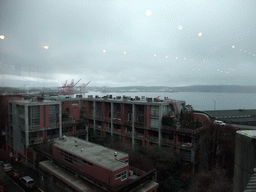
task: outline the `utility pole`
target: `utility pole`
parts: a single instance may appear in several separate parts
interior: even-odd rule
[[[214,110],[216,110],[216,100],[212,100],[214,101]]]

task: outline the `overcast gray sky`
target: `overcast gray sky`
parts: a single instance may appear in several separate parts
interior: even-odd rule
[[[91,81],[90,86],[131,86],[135,85],[156,86],[214,85],[256,85],[255,73],[256,69],[256,0],[250,0],[145,0],[0,0],[0,82],[2,86],[57,86],[73,79],[77,81],[82,78],[79,84]]]

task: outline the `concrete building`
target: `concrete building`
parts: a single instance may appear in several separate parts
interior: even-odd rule
[[[101,135],[117,135],[120,140],[128,142],[133,146],[156,145],[165,147],[169,147],[177,151],[180,156],[180,161],[186,164],[193,164],[194,166],[199,162],[200,144],[199,146],[200,134],[203,128],[192,130],[193,129],[180,128],[179,125],[175,127],[162,126],[162,117],[168,115],[173,117],[179,121],[180,116],[184,111],[185,101],[171,100],[167,98],[163,100],[141,97],[132,98],[123,96],[112,98],[112,96],[106,96],[102,98],[95,96],[88,96],[88,98],[81,98],[81,115],[88,123],[89,128],[100,132]]]
[[[240,192],[245,190],[250,179],[253,175],[254,174],[254,170],[256,167],[256,131],[254,130],[245,130],[241,131],[237,131],[236,136],[235,160],[234,170],[233,189],[234,192]],[[255,189],[251,188],[253,190],[248,189],[248,191],[255,191]]]
[[[61,102],[56,101],[39,100],[35,98],[30,100],[18,100],[9,102],[9,126],[6,133],[6,137],[7,151],[10,155],[16,158],[30,158],[32,153],[29,149],[29,146],[33,146],[35,144],[41,143],[45,140],[50,140],[57,137],[62,136],[62,129]]]
[[[7,129],[8,125],[8,120],[9,122],[8,115],[8,104],[10,100],[23,100],[23,96],[21,95],[15,95],[9,94],[7,95],[0,95],[0,118],[0,147],[1,149],[5,149],[5,144],[6,142],[5,137],[5,133]]]
[[[61,183],[64,188],[68,188],[71,191],[106,191],[110,192],[125,191],[137,191],[154,192],[158,187],[158,183],[155,182],[156,176],[156,171],[146,172],[129,166],[129,155],[125,153],[118,151],[93,143],[74,137],[66,136],[54,139],[54,142],[52,146],[52,156],[47,155],[49,160],[40,162],[39,165],[45,178],[49,177],[56,182]],[[40,149],[36,152],[40,153]]]
[[[235,124],[248,125],[255,126],[256,124],[256,110],[254,109],[237,109],[235,110],[217,110],[205,111],[211,118],[223,121],[226,123],[231,124]]]

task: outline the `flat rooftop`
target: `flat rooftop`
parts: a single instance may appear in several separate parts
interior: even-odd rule
[[[40,105],[55,104],[60,104],[60,101],[48,100],[41,100],[43,101],[28,99],[30,100],[12,100],[8,102],[10,103],[14,103],[22,105]]]
[[[250,138],[256,139],[256,130],[240,130],[235,133],[240,134],[246,136]]]
[[[70,172],[69,172],[64,169],[53,163],[49,160],[47,160],[39,163],[39,166],[44,170],[52,174],[65,183],[73,188],[78,191],[85,192],[101,192],[105,191],[97,187],[92,184],[87,182],[80,178],[75,176],[75,175],[70,174]]]
[[[181,103],[185,103],[185,101],[181,100],[169,99],[168,97],[164,97],[164,99],[154,98],[142,96],[141,97],[137,96],[136,96],[133,98],[129,96],[117,96],[113,97],[109,95],[108,95],[101,97],[97,96],[97,94],[94,98],[93,95],[88,95],[88,97],[86,98],[81,98],[81,100],[87,100],[96,101],[107,102],[124,103],[132,103],[149,105],[156,104],[154,105],[161,104],[169,104],[170,102]]]
[[[128,157],[128,154],[111,149],[97,144],[70,136],[65,136],[63,137],[54,139],[54,143],[53,145],[70,153],[76,156],[89,161],[94,164],[96,164],[111,170],[114,171],[120,168],[127,166],[129,166],[128,164],[121,161],[119,160],[125,157]],[[116,159],[114,155],[116,151],[117,157],[116,155]]]

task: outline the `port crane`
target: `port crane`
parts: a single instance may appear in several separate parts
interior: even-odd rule
[[[79,83],[81,79],[80,79],[75,83],[74,84],[74,80],[73,78],[70,84],[67,84],[67,79],[65,83],[65,84],[59,87],[60,90],[62,94],[66,95],[69,94],[74,94],[75,92],[75,86]]]

